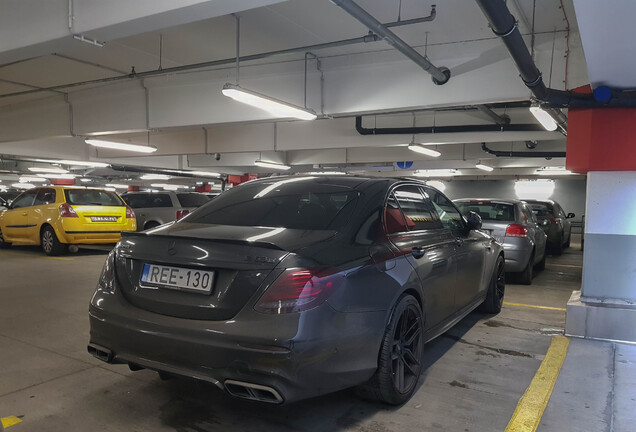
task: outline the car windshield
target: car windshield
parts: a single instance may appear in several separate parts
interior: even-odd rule
[[[103,190],[91,189],[86,190],[80,189],[66,189],[65,192],[66,203],[73,205],[90,205],[113,206],[123,206],[124,202],[115,193]]]
[[[186,219],[189,223],[198,223],[243,226],[261,226],[311,230],[336,230],[347,223],[353,211],[359,194],[350,188],[337,185],[312,184],[308,187],[302,187],[300,180],[306,178],[295,178],[274,182],[260,182],[256,184],[246,184],[223,193]]]
[[[468,212],[472,211],[478,214],[482,220],[499,221],[515,221],[514,212],[514,205],[509,203],[496,202],[492,201],[470,201],[468,202],[457,202],[455,203],[463,214],[468,214]]]
[[[205,195],[198,193],[178,193],[177,196],[181,206],[184,207],[199,207],[208,202],[209,198]]]
[[[546,204],[534,203],[528,203],[533,213],[536,215],[537,219],[543,219],[552,217],[553,213],[551,208],[549,208]]]

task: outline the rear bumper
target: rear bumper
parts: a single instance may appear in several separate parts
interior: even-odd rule
[[[505,272],[520,272],[524,270],[528,264],[533,250],[533,245],[528,238],[521,238],[523,237],[516,238],[506,237],[506,238],[503,244],[505,260]]]
[[[116,244],[121,238],[121,231],[105,232],[84,231],[80,232],[65,232],[63,238],[60,238],[60,242],[70,244]]]
[[[377,368],[377,359],[386,319],[387,311],[360,313],[339,313],[326,304],[301,314],[267,315],[256,312],[247,307],[232,320],[224,321],[191,320],[156,314],[132,306],[118,293],[105,293],[98,289],[92,300],[90,308],[90,344],[103,348],[111,354],[102,360],[114,363],[131,363],[151,369],[182,375],[210,382],[225,390],[227,380],[268,387],[275,390],[286,403],[335,391],[363,383],[369,379]]]

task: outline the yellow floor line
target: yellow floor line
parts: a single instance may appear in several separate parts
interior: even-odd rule
[[[507,302],[503,302],[503,305],[524,307],[541,309],[548,310],[562,311],[564,312],[567,310],[564,308],[552,307],[546,306],[534,305],[515,303]]]
[[[22,420],[17,417],[13,416],[8,416],[10,417],[4,417],[0,419],[1,422],[3,427],[6,428],[22,422]]]
[[[519,401],[514,413],[505,431],[508,432],[532,432],[536,431],[544,411],[548,403],[555,384],[567,353],[569,343],[569,339],[562,336],[558,336],[553,338],[545,357],[526,391]]]
[[[53,257],[35,254],[30,254],[18,252],[8,251],[2,251],[1,253],[0,251],[0,256],[5,255],[9,255],[27,257],[43,258],[57,260],[71,261],[75,259],[71,258],[65,257]]]

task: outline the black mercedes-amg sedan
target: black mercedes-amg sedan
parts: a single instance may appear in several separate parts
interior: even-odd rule
[[[145,232],[126,233],[107,259],[90,304],[90,353],[106,362],[128,364],[131,369],[151,368],[163,375],[181,375],[208,381],[236,397],[281,404],[359,385],[360,393],[390,404],[403,404],[414,393],[421,373],[423,345],[452,326],[477,307],[494,314],[501,309],[505,287],[503,248],[490,236],[480,231],[481,221],[477,214],[462,215],[450,200],[439,191],[415,180],[312,175],[265,178],[236,186],[178,221]]]

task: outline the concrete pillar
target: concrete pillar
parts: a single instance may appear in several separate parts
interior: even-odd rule
[[[636,109],[587,109],[583,110],[570,110],[566,164],[569,170],[588,173],[584,257],[582,290],[574,292],[567,306],[566,323],[566,334],[588,338],[636,342],[636,146],[632,145],[636,131]]]

